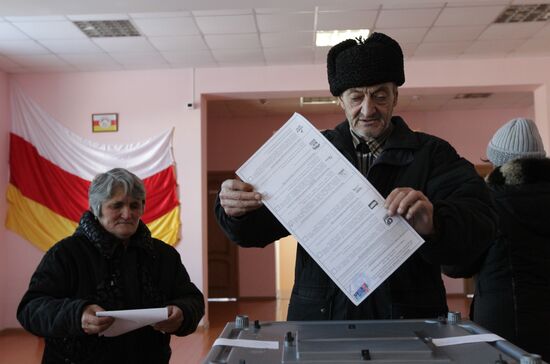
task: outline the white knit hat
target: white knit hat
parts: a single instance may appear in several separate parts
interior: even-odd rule
[[[511,120],[498,129],[488,144],[486,153],[489,160],[495,166],[500,166],[513,159],[529,157],[530,158],[544,158],[546,154],[544,148],[541,137],[535,124],[532,120],[523,118],[517,118]]]

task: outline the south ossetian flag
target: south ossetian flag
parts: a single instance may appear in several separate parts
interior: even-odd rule
[[[45,112],[22,92],[19,87],[13,86],[11,94],[12,130],[10,134],[10,178],[7,190],[8,209],[6,227],[20,235],[39,248],[45,251],[58,241],[73,234],[83,212],[88,209],[88,189],[93,176],[116,167],[126,168],[144,180],[146,191],[146,203],[142,221],[149,227],[153,236],[171,245],[175,244],[179,238],[180,219],[174,161],[172,153],[172,130],[140,142],[129,144],[103,144],[84,139],[64,127]]]

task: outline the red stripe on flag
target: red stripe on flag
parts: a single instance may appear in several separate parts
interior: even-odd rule
[[[87,193],[90,182],[65,171],[39,155],[35,147],[31,144],[17,135],[10,133],[10,182],[19,189],[24,196],[47,207],[62,216],[74,221],[79,221],[82,214],[88,207]]]
[[[142,219],[144,223],[148,223],[164,215],[180,204],[177,195],[177,184],[176,182],[174,166],[169,166],[169,167],[147,178],[143,179],[146,191],[146,198],[145,211]]]
[[[41,204],[62,216],[74,221],[79,221],[82,214],[88,207],[88,190],[90,182],[66,171],[41,156],[33,145],[15,134],[10,133],[10,182],[19,189],[24,196]],[[146,223],[156,219],[179,205],[177,197],[174,167],[171,166],[143,180],[147,194],[145,212],[141,219]]]

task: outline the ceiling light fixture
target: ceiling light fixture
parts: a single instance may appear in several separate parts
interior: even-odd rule
[[[301,107],[305,105],[319,105],[332,104],[336,104],[337,102],[335,97],[300,97],[300,105]]]
[[[462,93],[464,94],[459,94],[455,95],[454,99],[471,99],[488,98],[493,94],[491,93]]]
[[[73,23],[85,34],[90,38],[107,37],[128,37],[141,36],[138,31],[129,20],[100,20],[96,21],[74,21]]]
[[[321,47],[332,46],[339,43],[344,40],[348,39],[352,39],[356,38],[360,36],[364,38],[368,37],[370,30],[368,29],[360,29],[356,30],[343,30],[321,31],[316,31],[316,46]]]
[[[533,22],[542,22],[546,21],[550,19],[550,4],[523,4],[519,5],[512,5],[508,7],[499,15],[495,21],[495,23],[510,23]]]

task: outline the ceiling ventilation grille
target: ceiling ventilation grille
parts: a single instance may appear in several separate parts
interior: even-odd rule
[[[455,95],[454,99],[473,99],[488,98],[493,94],[491,93],[466,93],[462,94],[459,94]]]
[[[132,24],[129,20],[106,20],[102,21],[74,21],[74,24],[89,37],[93,38],[100,37],[129,37],[140,36],[140,34],[136,28]]]
[[[332,97],[300,97],[300,106],[307,105],[315,105],[332,104],[336,104],[336,98]]]
[[[545,21],[550,19],[550,4],[526,4],[524,5],[513,5],[508,7],[499,15],[495,21],[495,23],[507,23],[530,22]]]

